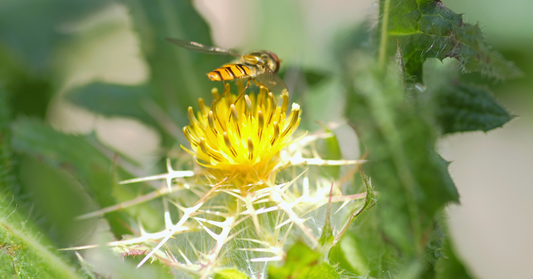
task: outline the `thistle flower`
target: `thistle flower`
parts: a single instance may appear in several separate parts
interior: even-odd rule
[[[366,182],[367,193],[344,195],[341,187],[353,178],[357,165],[332,183],[330,179],[313,174],[313,180],[309,179],[305,169],[297,167],[304,165],[356,165],[362,162],[354,160],[325,160],[319,157],[312,143],[323,138],[331,137],[331,133],[322,132],[304,135],[297,139],[291,139],[300,122],[301,111],[298,104],[292,104],[292,109],[288,114],[289,96],[285,90],[278,99],[264,88],[260,88],[258,94],[232,94],[228,84],[223,94],[219,95],[217,89],[212,90],[214,102],[208,107],[201,98],[196,116],[192,108],[188,109],[189,125],[183,128],[184,135],[190,143],[191,149],[182,146],[196,161],[201,167],[194,170],[175,170],[167,159],[168,173],[122,181],[121,184],[153,180],[165,180],[165,184],[155,191],[126,202],[84,215],[78,219],[94,217],[163,196],[165,228],[158,232],[146,232],[141,222],[137,223],[140,236],[106,243],[123,256],[141,254],[145,255],[139,266],[150,260],[157,259],[179,270],[206,278],[218,269],[230,265],[236,265],[249,272],[254,278],[259,267],[242,266],[246,263],[279,261],[283,259],[285,245],[296,239],[304,239],[312,246],[330,246],[340,238],[349,224],[358,213],[369,206],[372,197]],[[327,204],[329,209],[333,203],[341,203],[336,212],[351,203],[353,208],[341,229],[317,227],[316,222],[308,222],[311,213]],[[162,251],[166,242],[181,235],[180,243],[188,243],[187,247],[176,247],[172,253],[168,246]],[[178,222],[174,222],[168,207],[168,200],[181,211]],[[295,167],[286,175],[276,176],[288,167]],[[329,233],[320,237],[329,241],[319,241],[320,231]],[[191,240],[185,233],[197,234]],[[94,247],[90,245],[71,249],[82,249]],[[241,260],[229,260],[228,255]],[[158,245],[152,246],[153,241],[158,241]],[[328,208],[326,220],[330,220]],[[178,189],[181,194],[173,195]],[[304,158],[311,153],[312,158]],[[259,272],[264,272],[264,265]]]
[[[273,93],[269,93],[263,86],[257,96],[244,94],[240,96],[230,93],[229,83],[225,89],[225,93],[220,98],[216,89],[212,91],[215,100],[210,109],[205,105],[203,100],[199,99],[199,110],[195,118],[192,107],[188,107],[189,126],[183,127],[183,132],[191,145],[192,151],[185,148],[190,154],[196,157],[199,164],[209,169],[210,173],[220,179],[226,178],[233,181],[239,180],[242,185],[253,182],[270,180],[281,159],[278,153],[290,143],[291,136],[299,125],[301,111],[298,104],[293,103],[291,113],[287,118],[287,109],[289,101],[289,96],[286,90],[281,94],[281,103],[277,102],[276,98]]]

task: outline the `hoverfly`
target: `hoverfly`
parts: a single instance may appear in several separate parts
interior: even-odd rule
[[[272,52],[264,50],[241,54],[232,49],[226,49],[210,46],[203,45],[199,43],[185,40],[178,39],[166,38],[168,42],[184,48],[202,53],[220,55],[230,55],[238,58],[206,74],[211,81],[226,81],[248,79],[245,89],[249,86],[251,80],[259,86],[265,87],[272,92],[280,92],[287,87],[283,81],[276,74],[280,67],[281,60]]]

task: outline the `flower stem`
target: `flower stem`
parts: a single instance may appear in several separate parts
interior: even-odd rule
[[[382,19],[381,32],[381,36],[378,60],[378,64],[381,70],[385,69],[386,63],[386,54],[388,39],[388,30],[389,16],[390,0],[383,0],[385,1],[381,2],[383,5]]]

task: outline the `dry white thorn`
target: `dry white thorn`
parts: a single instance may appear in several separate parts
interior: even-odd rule
[[[131,179],[118,182],[120,183],[118,184],[128,184],[140,182],[165,179],[170,190],[172,183],[172,179],[178,178],[191,177],[195,175],[195,173],[194,172],[189,170],[185,171],[177,171],[170,168],[168,171],[168,173],[151,176],[144,177]]]
[[[238,194],[240,194],[240,190],[238,189],[229,189],[225,188],[227,189],[216,189],[215,192],[232,192]]]
[[[279,242],[281,243],[279,243],[282,248],[284,244],[288,237],[291,230],[292,230],[293,224],[294,223],[290,223],[290,225],[281,241]],[[283,250],[282,251],[283,253]]]
[[[212,225],[222,228],[224,227],[225,223],[223,222],[215,221],[203,218],[197,217],[193,217],[198,221],[205,222]]]
[[[244,200],[246,207],[250,213],[248,215],[252,217],[252,221],[254,225],[256,232],[258,235],[262,235],[261,227],[259,223],[259,219],[256,212],[254,207],[250,200],[251,199],[247,196]]]
[[[242,251],[260,252],[263,252],[277,254],[279,253],[276,251],[272,251],[275,249],[267,248],[237,248],[237,250]]]
[[[225,189],[219,191],[230,195],[239,199],[240,199],[244,201],[244,199],[240,193],[234,193]]]
[[[309,191],[309,177],[307,176],[305,176],[303,180],[303,193],[308,193]]]
[[[227,213],[223,213],[219,211],[204,210],[200,210],[197,212],[201,213],[210,214],[220,216],[225,216],[226,214]]]
[[[140,218],[139,216],[138,221],[139,230],[141,237],[147,235],[147,233],[144,228],[140,219]]]
[[[173,191],[178,191],[184,188],[180,186],[174,186],[170,191],[167,187],[163,187],[156,190],[145,195],[136,198],[132,200],[128,201],[112,206],[107,207],[102,209],[79,216],[74,219],[78,220],[82,220],[99,216],[103,215],[103,214],[126,208],[132,206],[154,199],[167,194]]]
[[[169,200],[169,202],[171,202],[174,206],[183,212],[184,212],[188,209],[187,208],[182,206],[176,202],[172,200]]]
[[[277,229],[278,229],[286,225],[291,222],[291,219],[287,219],[287,220],[279,224],[274,228]]]
[[[317,246],[318,245],[318,241],[317,240],[312,233],[311,229],[304,225],[304,221],[294,212],[287,202],[285,202],[282,198],[281,193],[273,191],[271,194],[271,198],[280,208],[286,212],[289,218],[290,219],[301,229],[310,241],[312,242],[313,246]]]
[[[252,192],[250,193],[254,196],[252,197],[257,197],[262,196],[266,194],[269,194],[270,190],[270,188],[268,187],[266,188],[260,189]]]
[[[204,203],[198,203],[196,206],[185,209],[184,214],[178,223],[170,229],[168,230],[167,234],[155,248],[146,256],[141,261],[137,266],[137,268],[141,266],[157,252],[166,242],[174,233],[177,230],[182,226],[192,213],[199,209],[203,204]]]
[[[265,244],[266,242],[255,239],[247,238],[238,238],[237,240],[245,242],[243,241],[245,241],[257,243],[265,246],[269,246],[267,242],[267,244]]]
[[[293,165],[309,165],[330,166],[352,165],[353,165],[365,163],[367,161],[365,160],[325,160],[318,158],[291,158],[289,162]]]
[[[334,215],[336,214],[350,202],[350,200],[347,200],[343,202],[343,203],[337,210],[334,214]]]
[[[96,248],[100,246],[98,245],[86,245],[82,246],[78,246],[74,247],[64,248],[57,249],[57,250],[62,251],[69,251],[82,250]]]
[[[218,240],[219,236],[204,225],[198,220],[196,220],[207,233],[212,237],[214,238],[212,239]]]
[[[250,262],[264,262],[281,261],[282,259],[282,257],[280,256],[277,256],[273,257],[269,257],[255,258],[250,260]]]
[[[203,271],[199,279],[204,279],[208,277],[211,273],[216,263],[216,259],[220,253],[221,250],[224,244],[224,240],[228,237],[230,231],[234,224],[235,219],[232,217],[228,217],[225,221],[225,226],[219,236],[217,234],[215,239],[217,243],[213,248],[207,257],[207,263],[203,267]]]
[[[260,194],[255,193],[251,193],[254,195],[251,198],[251,202],[256,203],[261,203],[260,199],[264,199],[264,198],[268,197],[269,193],[269,191],[265,191],[264,193],[258,193]]]
[[[248,216],[245,216],[241,218],[236,221],[235,220],[233,224],[234,228],[236,226],[245,220],[249,218],[250,218],[249,214]]]
[[[172,253],[167,250],[165,250],[165,253],[167,257],[168,258],[174,263],[179,263]]]
[[[165,227],[166,229],[170,229],[173,225],[173,224],[168,207],[168,203],[167,199],[164,198],[163,201],[164,211],[164,215]]]
[[[165,238],[168,234],[169,231],[170,230],[166,229],[159,232],[153,233],[147,233],[147,232],[143,235],[139,237],[135,238],[110,242],[106,244],[109,246],[116,246],[131,245],[140,243],[144,243],[150,240],[155,240]],[[174,234],[190,231],[192,229],[186,226],[181,226],[183,227],[176,228],[173,233]]]
[[[301,196],[296,199],[296,200],[291,203],[290,202],[290,207],[292,208],[296,206],[301,203],[304,198],[304,195]]]
[[[293,179],[290,181],[289,182],[277,185],[276,188],[279,189],[280,192],[284,192],[286,190],[296,182],[303,174],[307,172],[308,169],[306,169],[303,171]]]
[[[192,249],[195,254],[196,257],[199,258],[204,255],[202,254],[204,253],[199,252],[189,238],[187,237],[188,242]]]
[[[256,204],[265,203],[271,201],[267,198],[269,197],[266,197],[260,200],[257,200],[252,203]],[[268,194],[265,195],[268,196]]]
[[[178,251],[182,257],[186,262],[188,265],[192,265],[192,263],[186,256],[182,251],[182,250],[178,248]]]
[[[226,243],[238,235],[245,230],[249,228],[248,226],[242,229],[227,237],[227,239],[223,242]]]
[[[273,207],[265,208],[261,208],[256,211],[256,214],[262,214],[274,211],[279,210],[279,207],[277,206],[271,206]]]
[[[205,191],[200,190],[202,189],[198,189],[194,187],[192,188],[187,189],[197,196],[201,198],[202,197],[204,197],[207,192]]]

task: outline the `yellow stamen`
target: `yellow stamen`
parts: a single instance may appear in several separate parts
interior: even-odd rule
[[[274,94],[268,92],[266,88],[261,87],[258,94],[245,94],[238,101],[236,95],[231,93],[229,84],[226,84],[224,93],[220,96],[217,89],[212,90],[214,101],[209,109],[203,100],[199,100],[199,110],[196,117],[191,107],[187,112],[190,122],[189,126],[183,128],[183,133],[192,146],[192,153],[196,155],[198,162],[214,175],[230,176],[236,179],[268,180],[273,174],[272,170],[281,162],[279,153],[291,142],[290,138],[298,126],[300,121],[301,110],[297,104],[293,104],[290,114],[287,118],[287,111],[289,96],[287,92],[283,92],[280,99],[279,106]]]

